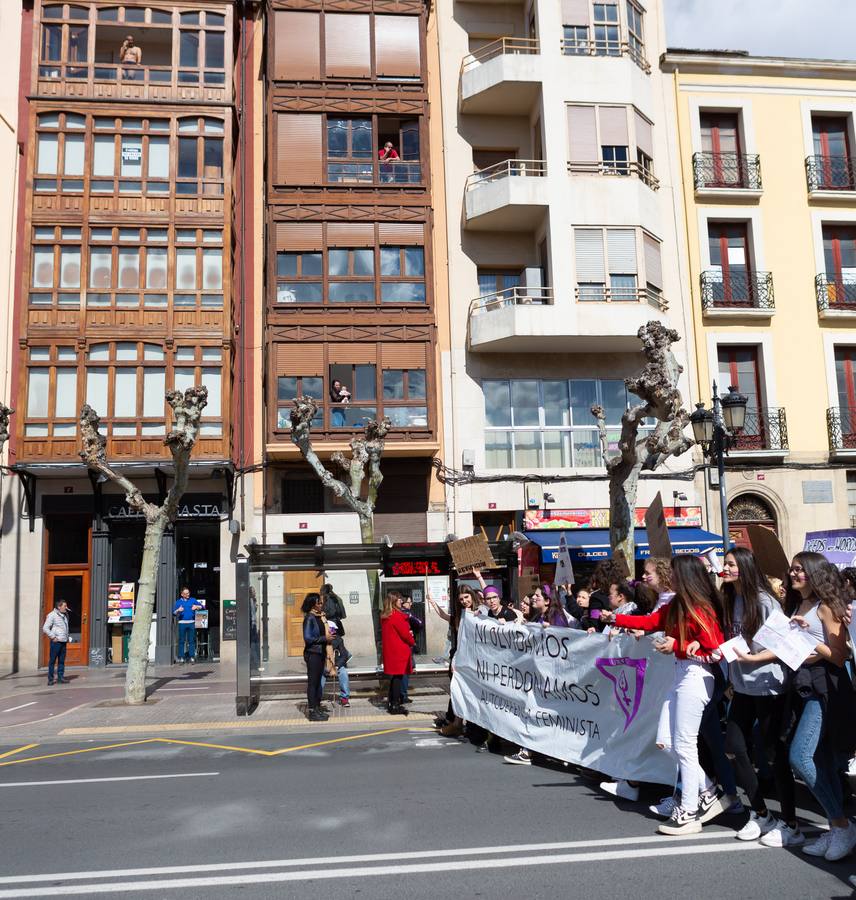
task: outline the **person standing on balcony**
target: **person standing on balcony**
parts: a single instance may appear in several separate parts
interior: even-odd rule
[[[130,80],[136,80],[137,76],[137,70],[133,67],[141,65],[142,51],[140,47],[136,45],[132,35],[127,35],[121,46],[119,53],[119,58],[123,68],[123,78]]]
[[[350,403],[351,395],[350,391],[342,384],[340,380],[334,379],[330,388],[330,399],[333,404],[339,404],[346,405]],[[337,428],[345,427],[345,414],[344,410],[338,409],[332,409],[332,427]]]
[[[379,151],[378,156],[381,163],[380,170],[381,180],[386,183],[392,183],[394,180],[394,165],[400,158],[398,153],[391,142],[387,141]]]

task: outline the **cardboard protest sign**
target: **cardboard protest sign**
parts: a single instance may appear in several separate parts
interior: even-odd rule
[[[753,524],[747,526],[747,535],[760,569],[765,575],[779,578],[786,579],[790,562],[776,534],[771,530],[761,525]]]
[[[534,591],[540,586],[540,577],[537,569],[524,567],[518,577],[518,600],[526,596],[531,596]]]
[[[651,557],[671,559],[673,552],[668,530],[666,524],[664,510],[660,493],[659,491],[645,513],[645,524],[648,540],[649,552]]]
[[[575,577],[565,535],[563,533],[560,537],[554,579],[554,583],[558,585],[564,584],[573,585],[575,582]]]
[[[447,545],[453,561],[453,565],[459,574],[465,574],[477,568],[483,570],[496,568],[496,563],[493,558],[486,538],[480,534],[450,542]]]

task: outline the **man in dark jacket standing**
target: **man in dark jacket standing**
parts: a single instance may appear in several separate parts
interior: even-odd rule
[[[342,624],[342,620],[346,618],[347,614],[342,599],[333,590],[331,583],[325,583],[321,589],[321,594],[324,601],[324,613],[327,621],[335,623],[340,637],[345,635],[345,630]]]

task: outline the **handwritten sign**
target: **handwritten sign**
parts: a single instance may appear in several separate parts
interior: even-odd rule
[[[783,613],[778,610],[774,610],[753,638],[755,642],[773,653],[792,670],[796,671],[815,650],[816,642],[801,630],[800,626],[793,622]]]
[[[482,535],[474,535],[469,537],[450,542],[447,545],[455,567],[459,574],[468,573],[475,569],[491,569],[496,568],[496,563],[493,558],[486,538]]]

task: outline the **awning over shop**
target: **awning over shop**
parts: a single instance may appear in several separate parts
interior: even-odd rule
[[[541,530],[524,532],[527,538],[541,547],[541,561],[545,563],[556,563],[560,538],[564,533],[572,562],[596,562],[610,557],[609,531],[605,529],[586,529],[567,530]],[[720,536],[700,528],[668,528],[669,536],[675,553],[700,555],[721,546],[722,540]],[[647,531],[643,528],[636,528],[635,533],[635,554],[637,559],[647,559],[650,555],[647,540]]]

